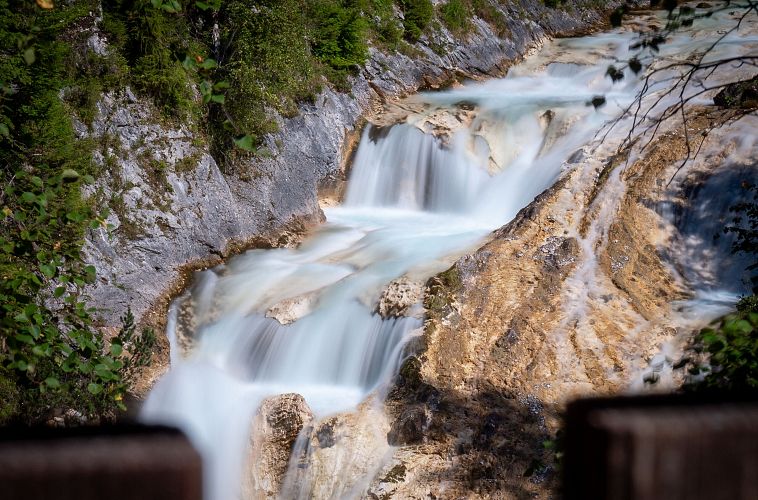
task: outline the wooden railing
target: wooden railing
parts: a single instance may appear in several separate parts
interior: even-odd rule
[[[658,396],[654,397],[579,400],[570,404],[567,410],[563,472],[564,498],[578,500],[758,500],[758,402],[747,398],[727,400],[689,396]]]

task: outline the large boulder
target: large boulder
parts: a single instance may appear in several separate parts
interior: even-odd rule
[[[271,397],[264,400],[252,424],[249,459],[243,484],[243,498],[247,500],[269,499],[277,497],[287,469],[291,452],[300,433],[313,419],[313,415],[302,395],[292,393]]]

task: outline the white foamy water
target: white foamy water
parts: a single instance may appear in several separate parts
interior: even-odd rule
[[[420,282],[450,266],[459,256],[476,248],[492,230],[504,224],[558,178],[568,159],[632,101],[640,83],[630,72],[624,81],[615,85],[604,75],[609,62],[626,58],[634,34],[620,30],[586,38],[555,41],[511,71],[508,77],[445,92],[421,94],[417,97],[431,109],[456,109],[458,102],[474,103],[475,119],[443,141],[408,123],[381,130],[367,128],[356,155],[344,206],[326,210],[327,221],[296,249],[252,250],[230,260],[226,265],[199,273],[192,289],[171,306],[167,331],[171,344],[171,369],[155,387],[142,409],[142,420],[177,425],[187,433],[204,456],[206,500],[226,500],[238,497],[251,420],[263,397],[290,392],[301,393],[318,417],[350,409],[387,384],[401,361],[403,344],[421,323],[417,318],[383,318],[374,312],[383,287],[403,275]],[[190,354],[183,356],[176,330],[181,309],[191,310],[192,321],[183,323],[195,343]],[[692,37],[684,31],[671,50],[691,50],[708,40],[698,32]],[[588,103],[597,95],[605,95],[608,103],[597,110]],[[289,320],[283,325],[276,318],[284,311]]]

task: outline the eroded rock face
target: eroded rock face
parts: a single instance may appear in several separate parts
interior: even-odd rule
[[[463,257],[449,270],[429,280],[424,303],[429,316],[420,350],[403,364],[387,403],[391,423],[390,440],[401,446],[370,487],[378,497],[497,498],[549,497],[556,480],[552,458],[540,443],[554,434],[563,403],[576,396],[644,389],[653,379],[661,390],[673,385],[671,366],[684,333],[703,326],[709,320],[682,310],[675,302],[688,297],[688,281],[676,272],[674,225],[665,208],[686,203],[685,192],[704,175],[712,177],[719,172],[748,172],[755,148],[740,138],[757,122],[754,116],[729,124],[728,113],[693,108],[688,125],[691,135],[724,121],[702,145],[706,153],[677,173],[687,148],[681,131],[673,124],[631,162],[611,148],[595,147],[592,155],[573,159],[572,169],[473,254]],[[425,425],[420,425],[422,411],[429,415]]]
[[[429,424],[430,418],[429,410],[423,405],[416,405],[404,409],[397,419],[393,423],[391,428],[387,436],[388,443],[394,446],[402,445],[417,444],[423,442],[424,436]]]
[[[291,453],[300,432],[313,421],[313,415],[305,400],[301,395],[292,393],[276,396],[264,400],[253,422],[251,430],[250,448],[251,452],[243,485],[243,497],[247,500],[270,499],[277,498],[288,464]]]

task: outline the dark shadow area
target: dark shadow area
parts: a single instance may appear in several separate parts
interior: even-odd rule
[[[739,167],[721,168],[715,173],[702,173],[692,176],[683,182],[677,202],[659,208],[669,218],[678,231],[669,254],[669,259],[683,276],[695,289],[703,291],[721,290],[741,294],[749,293],[750,287],[750,273],[745,269],[752,263],[750,254],[732,252],[736,236],[723,230],[734,223],[734,218],[738,215],[733,208],[739,204],[751,201],[751,191],[746,187],[758,181],[755,167]],[[737,225],[748,223],[743,221]]]
[[[556,410],[544,407],[537,399],[522,400],[498,388],[487,385],[468,393],[451,390],[440,390],[421,381],[417,374],[420,364],[417,358],[410,356],[402,366],[395,386],[388,397],[388,406],[395,418],[387,440],[394,445],[410,445],[433,444],[445,447],[452,466],[442,473],[432,471],[428,479],[420,478],[422,483],[429,483],[453,481],[464,486],[469,491],[488,498],[507,498],[528,499],[547,489],[556,489],[557,481],[553,453],[542,444],[551,439],[542,415]]]

